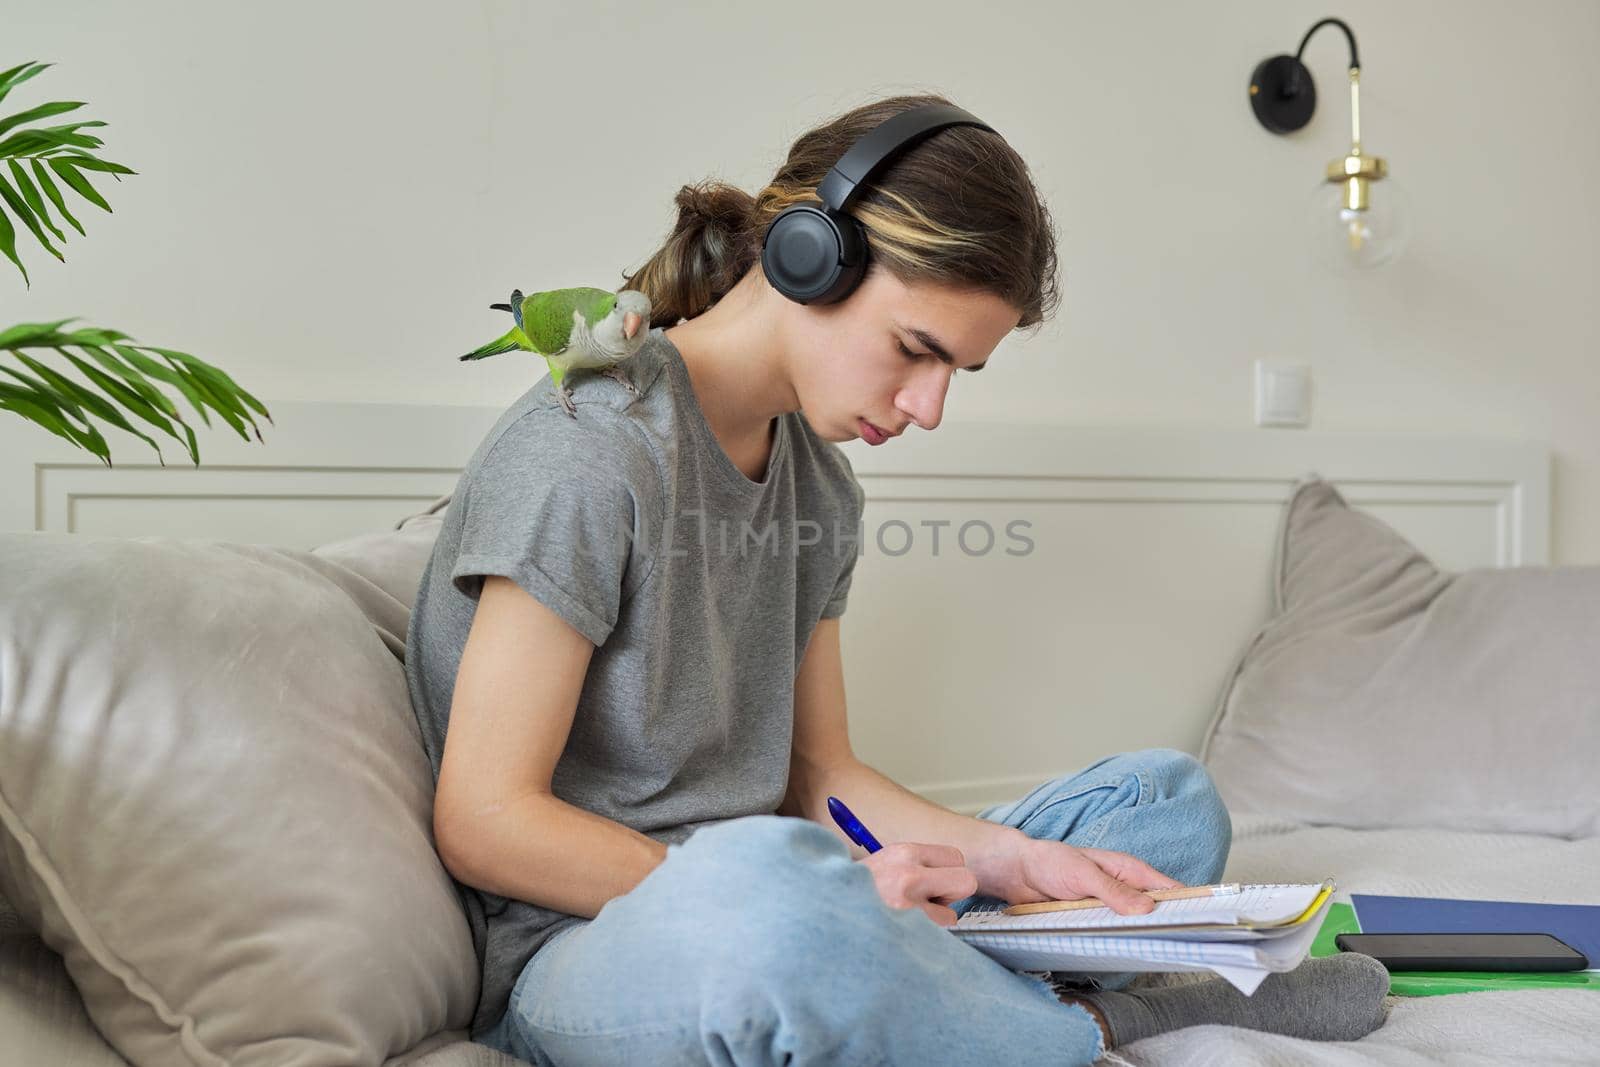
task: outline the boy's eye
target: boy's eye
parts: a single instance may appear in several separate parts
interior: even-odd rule
[[[904,343],[897,338],[896,340],[900,351],[907,357],[912,360],[918,360],[933,355],[930,353],[914,352],[907,348]]]

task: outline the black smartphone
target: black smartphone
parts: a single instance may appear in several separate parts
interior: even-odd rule
[[[1340,950],[1357,952],[1374,957],[1390,971],[1461,971],[1556,972],[1588,969],[1589,963],[1586,956],[1552,935],[1540,933],[1344,933],[1336,936],[1335,943]]]

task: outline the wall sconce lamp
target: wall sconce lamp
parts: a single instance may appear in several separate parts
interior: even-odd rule
[[[1403,189],[1389,179],[1385,159],[1363,153],[1360,141],[1359,81],[1360,67],[1355,39],[1349,27],[1339,18],[1324,18],[1308,29],[1295,55],[1276,55],[1260,62],[1252,73],[1249,89],[1250,105],[1261,124],[1274,134],[1287,134],[1306,126],[1315,110],[1316,90],[1310,73],[1300,58],[1312,34],[1324,25],[1335,24],[1346,34],[1350,50],[1351,147],[1348,154],[1327,164],[1325,180],[1313,190],[1309,211],[1313,243],[1320,259],[1338,273],[1355,275],[1392,261],[1403,251],[1409,236],[1409,204]],[[1372,187],[1382,180],[1380,191]]]

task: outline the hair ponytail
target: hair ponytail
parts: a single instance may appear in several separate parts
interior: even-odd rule
[[[652,300],[651,326],[671,327],[681,320],[698,316],[728,292],[759,259],[761,231],[751,231],[757,200],[744,191],[720,181],[708,179],[697,184],[682,186],[675,197],[678,219],[666,243],[640,269],[625,278],[624,288],[642,291]]]

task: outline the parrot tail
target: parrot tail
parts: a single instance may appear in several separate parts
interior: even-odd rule
[[[505,311],[512,313],[518,328],[522,328],[522,305],[524,297],[520,289],[514,289],[509,303],[498,303],[489,305],[491,309]]]
[[[520,328],[514,327],[505,335],[466,354],[458,357],[460,361],[475,360],[507,352],[531,347]]]

